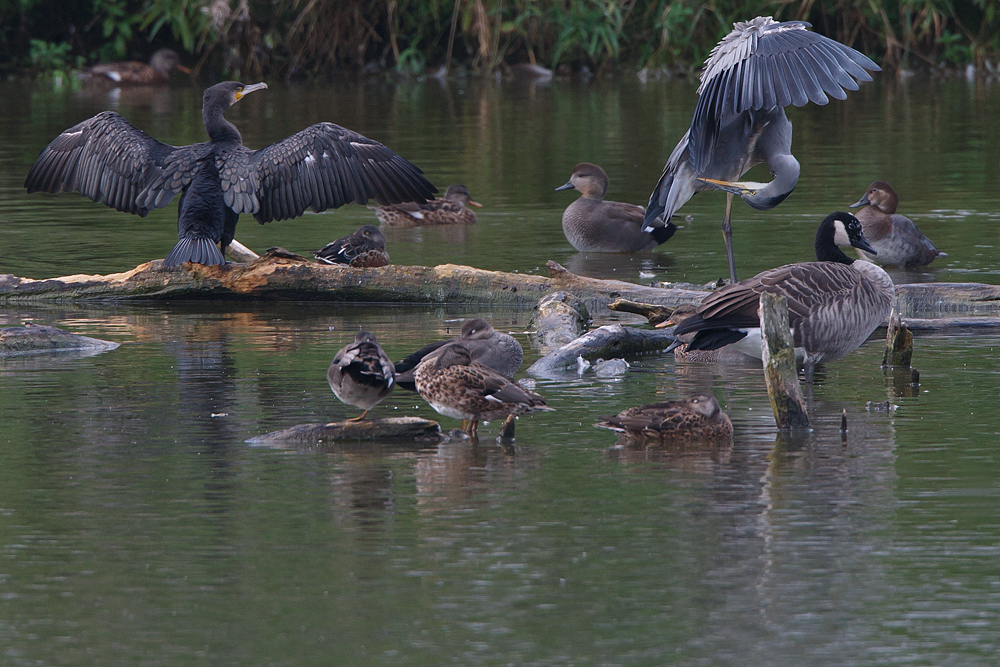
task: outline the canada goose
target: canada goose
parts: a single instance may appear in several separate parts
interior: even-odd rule
[[[563,232],[570,243],[579,252],[634,252],[652,249],[669,239],[677,228],[672,225],[655,229],[648,233],[641,231],[645,210],[642,206],[603,200],[609,184],[608,176],[601,167],[590,163],[580,163],[575,166],[569,181],[555,190],[577,189],[582,195],[566,208],[562,217]]]
[[[909,218],[896,213],[898,205],[898,196],[889,184],[883,181],[875,181],[868,188],[864,196],[849,207],[854,208],[866,206],[855,215],[861,222],[865,237],[877,253],[875,257],[859,249],[857,254],[862,258],[893,266],[925,266],[939,256],[945,256],[916,226]]]
[[[806,381],[812,381],[815,364],[841,358],[858,348],[889,315],[894,299],[894,285],[884,270],[870,262],[850,259],[837,246],[848,245],[874,252],[864,237],[860,221],[848,213],[836,212],[826,217],[820,225],[815,238],[816,261],[791,264],[765,271],[747,280],[728,285],[706,297],[697,308],[697,313],[675,329],[675,335],[698,332],[689,345],[689,350],[713,350],[729,344],[748,355],[761,358],[759,308],[759,295],[763,292],[781,294],[787,298],[791,326],[797,354],[804,364]]]
[[[422,360],[413,373],[417,390],[435,411],[443,415],[468,422],[465,430],[472,438],[477,435],[478,421],[495,419],[542,410],[550,410],[541,396],[525,389],[495,371],[472,360],[470,352],[461,342],[443,346],[442,353]]]
[[[482,207],[481,203],[473,200],[466,186],[456,184],[448,187],[443,198],[436,198],[423,203],[410,202],[369,208],[374,211],[380,223],[388,227],[401,228],[422,226],[460,224],[467,225],[476,224],[476,214],[467,206]]]
[[[327,377],[331,389],[338,399],[347,404],[362,408],[365,412],[349,421],[363,420],[369,410],[387,397],[394,387],[395,372],[391,361],[377,342],[375,336],[369,332],[361,331],[355,337],[354,341],[340,349],[329,366]]]
[[[729,417],[720,407],[715,397],[708,394],[697,394],[688,399],[656,403],[628,409],[615,416],[604,418],[597,426],[614,430],[630,441],[640,444],[666,444],[696,441],[714,441],[731,439],[734,429]]]
[[[340,238],[328,244],[314,254],[318,261],[329,264],[342,264],[354,267],[380,267],[388,265],[390,261],[389,256],[385,249],[385,238],[381,231],[374,225],[364,225],[352,234]]]
[[[430,344],[411,354],[396,364],[397,382],[401,388],[416,391],[413,376],[413,369],[424,359],[441,353],[444,347],[451,344],[460,343],[470,352],[472,360],[494,370],[507,378],[512,378],[523,362],[523,350],[520,344],[510,335],[496,331],[489,322],[482,318],[472,318],[463,323],[459,337]]]

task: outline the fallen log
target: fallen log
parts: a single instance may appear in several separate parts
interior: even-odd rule
[[[559,374],[570,368],[576,368],[578,356],[593,362],[597,358],[609,359],[662,350],[670,346],[674,340],[672,333],[660,330],[646,330],[614,324],[600,327],[584,335],[541,358],[526,370],[528,374],[538,377],[545,377],[555,374]]]
[[[119,347],[119,343],[92,338],[71,333],[53,326],[41,325],[34,325],[25,327],[12,327],[0,328],[0,357],[18,355],[72,351],[97,353],[112,350]]]
[[[542,295],[561,289],[582,299],[592,314],[605,311],[608,303],[618,298],[672,308],[684,303],[697,303],[708,293],[699,289],[650,287],[617,280],[604,280],[575,275],[554,261],[546,263],[551,277],[483,270],[451,263],[434,267],[392,265],[379,268],[357,268],[317,263],[286,251],[274,250],[252,261],[212,267],[191,264],[163,269],[160,259],[145,263],[127,272],[104,275],[75,275],[39,280],[0,274],[0,303],[131,300],[319,300],[333,302],[368,302],[438,304],[480,304],[534,307]],[[903,319],[966,315],[1000,315],[1000,286],[971,283],[923,283],[896,286],[897,308]]]
[[[305,447],[335,442],[404,440],[409,441],[436,441],[443,438],[439,425],[436,421],[415,417],[396,417],[390,418],[336,422],[324,424],[302,424],[248,439],[247,444],[271,446],[277,445]]]
[[[590,309],[602,309],[613,298],[654,299],[675,304],[699,300],[705,293],[689,290],[663,290],[615,280],[602,280],[577,276],[554,262],[547,263],[552,277],[482,270],[466,266],[449,264],[431,267],[393,265],[377,268],[357,268],[316,263],[281,249],[273,249],[254,261],[216,266],[189,264],[163,269],[161,259],[145,263],[127,272],[105,275],[77,275],[38,280],[0,274],[0,303],[48,301],[223,299],[232,300],[315,300],[346,302],[505,304],[533,308],[541,296],[554,290],[566,290],[583,300]]]

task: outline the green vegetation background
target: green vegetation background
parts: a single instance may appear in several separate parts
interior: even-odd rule
[[[811,22],[818,31],[867,53],[888,69],[958,67],[972,63],[993,73],[1000,54],[1000,1],[987,0],[718,0],[704,3],[693,0],[0,0],[0,68],[14,72],[46,73],[71,70],[94,62],[130,58],[145,60],[155,48],[171,47],[181,52],[184,62],[216,76],[306,78],[365,66],[414,74],[447,63],[482,73],[525,61],[546,66],[596,69],[661,67],[685,69],[699,66],[715,43],[738,21],[761,15]]]

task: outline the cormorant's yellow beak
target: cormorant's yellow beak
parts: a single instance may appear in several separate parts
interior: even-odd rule
[[[250,93],[258,90],[267,89],[267,84],[263,82],[259,82],[261,83],[252,84],[244,86],[243,89],[236,92],[235,97],[236,101],[238,101],[243,97]]]
[[[756,194],[756,189],[745,183],[725,181],[721,180],[699,177],[698,180],[718,189],[741,196],[752,196]]]

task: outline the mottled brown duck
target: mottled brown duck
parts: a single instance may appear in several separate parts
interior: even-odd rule
[[[149,63],[145,63],[137,61],[126,61],[97,64],[82,71],[81,76],[85,81],[104,82],[118,86],[144,86],[162,85],[168,83],[170,74],[174,70],[187,74],[191,73],[190,69],[182,65],[178,54],[173,49],[159,49],[152,54]]]
[[[603,418],[597,425],[617,432],[633,443],[647,445],[682,443],[699,441],[716,442],[731,439],[733,432],[732,424],[727,414],[722,410],[714,396],[707,394],[697,394],[689,399],[663,402],[627,409],[615,416]]]
[[[508,334],[496,331],[490,323],[483,318],[472,318],[463,323],[459,337],[432,343],[418,350],[395,364],[398,384],[401,388],[416,391],[412,370],[424,359],[440,354],[446,346],[458,343],[462,344],[471,354],[472,360],[493,370],[508,378],[512,378],[519,369],[523,361],[523,349],[516,339]]]
[[[688,345],[697,334],[688,333],[677,336],[676,346],[672,346],[666,351],[672,351],[675,361],[680,361],[706,363],[744,363],[753,359],[749,356],[727,346],[712,350],[689,350]],[[698,308],[693,304],[683,304],[676,307],[666,321],[655,326],[659,328],[678,326],[696,314]]]
[[[391,361],[377,342],[375,335],[361,330],[355,337],[354,341],[338,351],[328,369],[327,378],[331,389],[338,399],[347,404],[361,408],[365,412],[349,421],[363,420],[370,409],[386,398],[394,387],[395,372]]]
[[[878,254],[873,255],[861,249],[857,251],[860,258],[890,266],[911,267],[925,266],[940,256],[945,256],[916,226],[909,218],[897,213],[898,196],[891,186],[883,181],[875,181],[870,185],[861,199],[849,207],[854,208],[866,206],[855,214],[861,222],[865,237]]]
[[[525,389],[495,371],[472,360],[469,350],[461,342],[444,346],[441,354],[425,359],[416,367],[414,374],[417,390],[437,413],[467,422],[465,431],[474,438],[478,432],[478,422],[515,416],[542,410],[551,410],[540,395]]]
[[[427,200],[436,190],[419,169],[383,145],[345,128],[324,121],[259,150],[245,148],[239,131],[222,113],[251,92],[267,89],[265,82],[249,85],[231,81],[213,85],[204,92],[202,110],[208,142],[178,147],[167,145],[140,131],[115,112],[105,111],[66,130],[45,147],[27,175],[25,186],[29,193],[77,191],[96,202],[144,217],[153,209],[165,207],[178,193],[178,242],[163,262],[164,268],[190,262],[206,265],[222,265],[227,246],[232,242],[240,213],[251,214],[261,223],[298,217],[308,208],[318,212],[351,203],[364,204],[372,198],[381,204]]]
[[[812,381],[815,364],[842,358],[857,349],[888,316],[894,301],[894,285],[886,272],[871,262],[851,259],[838,248],[839,244],[874,251],[866,241],[859,221],[849,213],[836,212],[824,219],[818,228],[814,244],[817,261],[791,264],[767,270],[747,280],[724,286],[701,301],[694,316],[677,326],[674,333],[678,336],[691,332],[696,334],[689,344],[688,350],[714,350],[726,345],[755,358],[761,358],[759,307],[759,295],[764,292],[786,296],[790,322],[797,357],[803,361],[806,381]]]
[[[616,252],[620,253],[650,250],[669,239],[677,228],[673,226],[659,227],[647,232],[642,231],[645,208],[632,204],[603,200],[609,184],[608,176],[601,167],[590,163],[580,163],[575,166],[569,181],[555,190],[575,189],[582,193],[580,197],[566,208],[562,217],[563,232],[570,243],[579,252]]]
[[[422,203],[408,202],[371,208],[382,225],[395,228],[442,225],[470,225],[476,223],[476,214],[467,206],[482,207],[481,203],[473,200],[465,185],[450,185],[442,198],[438,198]]]
[[[378,267],[387,266],[390,262],[389,256],[385,248],[386,238],[375,225],[364,225],[351,234],[340,238],[328,244],[314,254],[315,258],[323,263],[348,265],[354,267]]]

